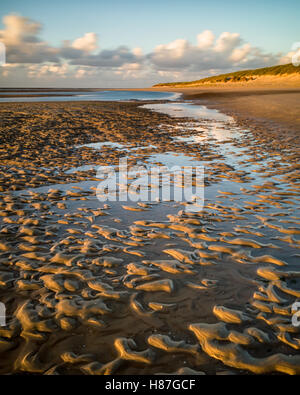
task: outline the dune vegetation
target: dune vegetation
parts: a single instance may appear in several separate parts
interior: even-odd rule
[[[162,83],[154,85],[155,87],[164,86],[194,86],[204,84],[226,83],[231,82],[246,82],[255,80],[259,77],[268,76],[281,76],[295,74],[300,74],[300,65],[298,68],[292,64],[287,64],[283,65],[262,68],[256,69],[245,70],[223,74],[222,74],[188,82],[180,82]]]

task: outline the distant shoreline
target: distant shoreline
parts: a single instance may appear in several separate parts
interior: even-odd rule
[[[300,139],[300,87],[292,86],[288,84],[268,85],[258,85],[235,84],[233,83],[226,86],[209,86],[186,88],[157,87],[154,89],[181,93],[184,100],[192,100],[197,104],[201,104],[221,111],[237,118],[241,121],[248,121],[257,122],[262,126],[276,128],[280,131],[285,130],[296,135]]]
[[[241,122],[249,123],[249,121],[259,124],[259,126],[270,127],[277,129],[281,132],[285,131],[293,134],[300,142],[300,86],[295,86],[295,84],[285,82],[279,83],[233,83],[204,85],[200,87],[183,87],[179,88],[165,87],[133,88],[59,88],[0,88],[0,98],[8,95],[2,95],[1,92],[11,92],[12,94],[8,97],[43,97],[42,92],[46,91],[51,92],[48,96],[59,96],[58,92],[68,92],[65,96],[72,96],[77,92],[86,92],[123,90],[134,91],[155,91],[181,93],[184,100],[192,100],[197,104],[201,104],[221,111],[235,117]],[[24,95],[13,95],[14,92],[20,91],[24,91]],[[26,92],[36,92],[33,94],[26,94]]]

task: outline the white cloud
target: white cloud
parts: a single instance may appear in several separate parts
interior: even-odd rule
[[[3,23],[6,29],[0,30],[0,41],[4,43],[6,47],[6,58],[7,63],[39,63],[47,61],[51,61],[55,62],[59,60],[57,56],[59,50],[51,47],[49,45],[38,38],[38,34],[41,29],[41,24],[24,17],[12,14],[3,17]]]
[[[214,69],[218,72],[223,72],[230,71],[234,68],[253,66],[252,65],[257,63],[257,67],[270,66],[279,62],[279,55],[265,54],[258,48],[252,47],[250,43],[243,44],[243,40],[238,33],[234,33],[224,32],[216,39],[211,31],[207,30],[197,35],[197,46],[186,40],[176,40],[171,43],[157,46],[149,57],[154,66],[159,70],[171,70],[184,71],[188,74],[198,71],[199,75],[204,71],[209,75],[209,70]]]
[[[115,74],[120,76],[124,79],[128,79],[129,78],[133,79],[142,78],[145,72],[145,71],[141,64],[137,63],[128,63],[130,64],[125,64],[119,67],[115,72]]]
[[[167,54],[173,58],[181,58],[189,47],[189,44],[187,40],[181,39],[177,39],[168,44],[164,45],[160,45],[155,48],[155,53],[159,55],[160,53],[164,53]]]
[[[28,76],[31,78],[39,78],[52,76],[57,76],[61,78],[66,78],[70,72],[69,67],[67,63],[62,63],[64,64],[44,64],[32,65],[28,67]]]
[[[0,68],[1,86],[26,86],[26,82],[32,86],[58,85],[61,81],[66,86],[101,86],[106,87],[129,86],[131,80],[135,85],[144,86],[159,82],[198,79],[211,75],[244,68],[251,68],[269,66],[284,62],[289,63],[295,51],[291,52],[284,57],[280,54],[269,54],[243,40],[239,33],[222,32],[217,38],[211,30],[203,30],[195,38],[195,44],[183,38],[179,38],[167,43],[163,43],[155,47],[151,53],[145,54],[139,46],[131,49],[123,45],[113,49],[99,48],[98,37],[95,32],[89,32],[80,37],[73,40],[63,40],[61,46],[52,46],[40,38],[41,24],[28,18],[16,15],[6,15],[3,19],[4,29],[0,31],[0,40],[6,45],[7,63],[5,67]]]
[[[243,46],[239,48],[235,48],[232,52],[230,56],[230,58],[234,63],[243,62],[247,61],[247,54],[248,56],[251,52],[251,45],[248,43]]]
[[[68,58],[71,60],[71,64],[76,65],[82,65],[98,67],[111,67],[109,68],[119,67],[127,63],[135,63],[143,60],[140,56],[136,56],[130,49],[125,46],[119,46],[118,48],[111,50],[102,50],[96,54],[85,54],[80,51],[71,56],[68,56],[68,48],[60,53],[64,58]]]
[[[206,49],[211,47],[214,41],[215,37],[212,31],[208,30],[204,30],[203,32],[197,35],[197,45],[199,49]]]
[[[7,45],[13,45],[18,44],[23,41],[24,42],[36,42],[36,36],[41,29],[41,24],[33,21],[28,18],[20,16],[14,14],[10,14],[3,17],[3,24],[5,25],[5,29],[0,31],[0,36],[1,40]]]
[[[139,47],[135,47],[137,48],[133,48],[132,53],[137,57],[141,57],[139,58],[143,57],[143,52],[141,48]]]
[[[88,53],[92,52],[98,49],[98,38],[96,33],[91,32],[89,33],[85,33],[84,36],[77,39],[73,41],[72,46],[73,48],[81,50]]]
[[[225,54],[229,53],[235,49],[236,47],[240,45],[242,40],[241,41],[240,35],[239,33],[235,33],[223,32],[219,37],[216,42],[216,44],[214,48],[214,51]]]

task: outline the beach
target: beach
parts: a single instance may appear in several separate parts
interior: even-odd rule
[[[289,88],[229,89],[166,89],[184,94],[182,98],[172,102],[163,100],[136,102],[75,101],[39,103],[0,103],[1,128],[0,207],[0,301],[6,305],[7,326],[0,327],[0,374],[119,374],[188,374],[203,375],[300,373],[300,330],[293,305],[300,298],[299,235],[299,179],[299,89]],[[198,166],[204,168],[204,179],[191,178],[192,185],[204,196],[198,202],[192,194],[181,200],[163,199],[159,193],[163,189],[164,179],[150,178],[141,186],[138,182],[142,170],[138,169],[127,177],[126,186],[132,185],[131,199],[118,201],[119,189],[99,194],[99,185],[105,178],[105,166],[118,171],[120,160],[125,160],[129,168],[138,165],[149,171],[155,166],[166,166],[171,190],[181,187],[171,166]],[[139,193],[143,187],[149,199],[138,200]],[[154,188],[155,200],[149,197]]]
[[[250,121],[267,127],[269,125],[275,129],[293,134],[295,137],[299,136],[300,124],[300,85],[299,78],[295,79],[291,77],[281,78],[276,79],[264,77],[261,81],[257,81],[245,83],[235,83],[203,84],[202,86],[188,87],[157,87],[151,89],[161,91],[174,91],[182,94],[184,99],[200,103],[217,108],[224,112],[229,113],[242,121]]]

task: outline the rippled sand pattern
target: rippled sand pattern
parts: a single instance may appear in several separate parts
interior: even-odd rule
[[[248,125],[247,130],[233,121],[196,120],[177,118],[140,108],[134,103],[26,103],[28,104],[1,104],[0,229],[0,300],[7,306],[7,326],[0,328],[0,373],[77,374],[223,374],[300,373],[300,327],[292,325],[292,304],[300,299],[299,234],[299,151],[295,140],[281,139],[277,132],[259,130]],[[166,159],[166,153],[173,158],[185,154],[191,161],[205,163],[205,207],[199,212],[184,211],[190,202],[99,202],[94,194],[98,183],[95,167],[99,165],[116,165],[121,157],[127,156],[129,164],[158,162]],[[108,141],[124,144],[117,147],[104,145],[97,149],[83,145]],[[83,166],[91,166],[84,170],[75,170]],[[222,129],[227,139],[222,139]]]

